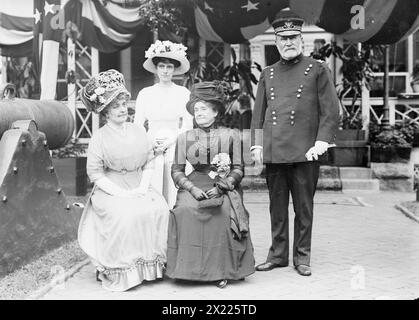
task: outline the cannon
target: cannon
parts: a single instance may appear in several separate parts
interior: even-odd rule
[[[74,125],[74,120],[70,112],[65,105],[54,101],[42,101],[23,99],[16,99],[12,97],[0,100],[0,276],[7,274],[51,249],[56,248],[66,242],[76,238],[78,223],[82,209],[69,202],[59,182],[49,151],[50,147],[57,148],[64,146],[72,136]]]
[[[45,133],[48,145],[51,150],[65,146],[71,138],[74,131],[74,119],[69,109],[62,103],[55,101],[44,101],[36,100],[11,98],[0,100],[0,139],[6,130],[9,130],[14,122],[18,120],[33,120],[37,125],[39,131]]]

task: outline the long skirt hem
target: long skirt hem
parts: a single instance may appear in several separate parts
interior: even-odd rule
[[[165,265],[162,257],[157,257],[153,260],[147,261],[143,259],[139,259],[131,266],[127,268],[116,268],[112,269],[106,268],[98,268],[100,272],[99,277],[102,282],[102,287],[110,291],[122,292],[141,284],[144,281],[152,281],[163,277]]]

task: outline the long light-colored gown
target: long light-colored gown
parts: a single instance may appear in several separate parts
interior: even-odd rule
[[[139,284],[144,280],[153,280],[163,277],[164,264],[166,263],[167,235],[169,209],[163,197],[151,187],[145,196],[128,198],[110,195],[95,185],[82,216],[79,227],[78,239],[81,247],[88,255],[101,272],[100,277],[104,288],[114,291],[124,291]],[[139,187],[143,169],[152,164],[151,158],[152,150],[144,128],[128,122],[126,134],[122,134],[108,125],[104,126],[94,133],[89,145],[87,163],[87,172],[92,183],[105,176],[120,187],[128,190]]]
[[[190,96],[190,91],[186,88],[173,83],[168,87],[163,87],[158,83],[154,85],[143,89],[139,93],[136,100],[136,110],[134,123],[142,125],[146,122],[148,127],[148,134],[152,142],[159,138],[168,138],[172,144],[163,155],[157,156],[155,160],[155,168],[152,183],[155,189],[163,195],[171,209],[175,205],[177,190],[171,178],[171,166],[173,162],[176,138],[182,132],[192,129],[193,125],[193,118],[186,110],[186,105]],[[187,166],[187,173],[192,167]]]

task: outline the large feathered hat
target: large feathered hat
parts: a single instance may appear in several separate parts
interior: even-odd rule
[[[125,95],[128,100],[130,95],[125,86],[125,81],[123,75],[116,70],[110,69],[93,76],[82,89],[80,93],[80,97],[88,111],[99,113],[115,99],[121,93]]]
[[[174,69],[174,75],[178,75],[186,73],[190,69],[190,64],[186,57],[186,48],[183,44],[174,43],[170,41],[162,41],[158,40],[153,44],[149,48],[145,53],[145,57],[148,59],[144,62],[143,67],[151,73],[156,73],[157,71],[155,63],[153,62],[153,58],[159,57],[162,58],[166,58],[175,60],[179,62],[179,66]]]
[[[186,103],[186,108],[189,113],[193,115],[194,113],[193,108],[196,102],[200,101],[209,102],[215,105],[220,114],[225,114],[225,105],[228,99],[227,93],[228,87],[227,83],[223,81],[213,80],[215,81],[209,81],[201,82],[194,84],[191,89],[190,100]]]

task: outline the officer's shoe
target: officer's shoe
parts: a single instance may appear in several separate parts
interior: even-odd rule
[[[281,264],[269,262],[265,262],[265,263],[260,264],[257,266],[256,267],[256,271],[269,271],[275,268],[287,267],[289,265],[287,264]]]
[[[303,276],[311,276],[311,270],[310,266],[306,265],[299,265],[294,267],[296,268],[296,269],[299,274]]]

